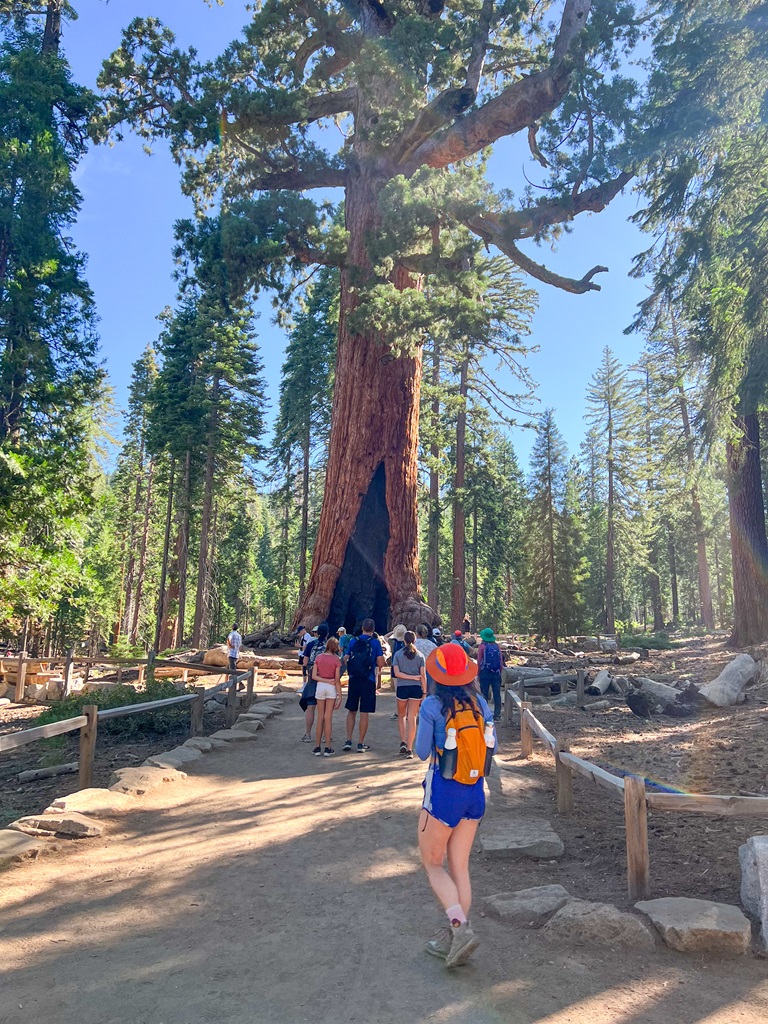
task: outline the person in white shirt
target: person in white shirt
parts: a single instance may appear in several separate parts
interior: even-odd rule
[[[230,633],[227,638],[227,653],[230,671],[236,672],[237,668],[237,661],[239,656],[239,652],[243,642],[242,637],[238,630],[238,624],[234,623]]]

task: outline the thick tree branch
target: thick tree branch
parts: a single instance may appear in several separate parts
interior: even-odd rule
[[[289,240],[289,247],[285,255],[296,257],[301,263],[309,265],[314,264],[329,266],[342,267],[345,263],[345,257],[341,254],[329,253],[323,250],[316,249],[308,246],[296,245],[291,245]]]
[[[583,294],[591,290],[600,291],[600,287],[591,280],[596,274],[608,272],[608,268],[599,265],[593,268],[581,279],[576,279],[565,277],[554,272],[542,264],[536,262],[526,255],[513,243],[509,241],[500,242],[494,238],[494,243],[515,263],[529,275],[542,282],[573,294]]]
[[[478,21],[477,29],[473,39],[467,71],[466,86],[476,97],[484,66],[494,8],[494,0],[484,0]]]
[[[421,109],[411,125],[387,148],[387,155],[396,165],[405,162],[420,146],[434,135],[439,129],[452,122],[475,101],[475,93],[467,88],[448,89],[441,93],[425,107]]]
[[[502,218],[494,219],[500,230],[513,239],[527,238],[537,236],[550,227],[563,223],[567,223],[581,213],[589,212],[594,213],[602,212],[635,175],[627,170],[609,181],[574,195],[555,200],[544,200],[535,206],[504,214]]]
[[[435,168],[443,168],[473,155],[502,137],[515,134],[548,114],[557,107],[567,92],[570,81],[570,51],[575,40],[585,25],[592,6],[592,0],[566,0],[565,6],[551,64],[547,69],[513,82],[497,96],[472,111],[444,131],[428,140],[413,153],[407,169],[411,174],[423,164]]]

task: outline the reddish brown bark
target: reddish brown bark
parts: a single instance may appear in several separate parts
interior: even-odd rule
[[[457,417],[456,436],[455,468],[453,488],[453,558],[452,577],[451,630],[460,629],[466,611],[466,560],[465,547],[466,527],[465,498],[464,494],[466,462],[466,409],[468,390],[468,354],[462,361],[460,368],[459,393],[461,401]]]
[[[730,526],[733,569],[734,618],[731,643],[738,648],[762,642],[768,635],[768,541],[766,531],[760,460],[760,439],[757,415],[753,413],[737,417],[734,426],[738,436],[727,443],[727,460]]]

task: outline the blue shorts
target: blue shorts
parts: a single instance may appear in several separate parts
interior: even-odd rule
[[[450,828],[455,828],[462,819],[480,820],[484,817],[486,802],[483,778],[469,785],[458,782],[452,779],[444,779],[435,765],[429,767],[423,785],[425,792],[423,807],[429,814]]]

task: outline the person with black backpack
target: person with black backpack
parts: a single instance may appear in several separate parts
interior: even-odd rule
[[[362,633],[350,643],[346,660],[346,667],[349,677],[347,702],[346,739],[342,749],[346,752],[352,751],[352,739],[358,710],[360,715],[357,753],[363,753],[371,748],[364,742],[368,727],[370,713],[375,713],[376,703],[377,677],[385,663],[383,651],[380,641],[374,636],[375,622],[368,617],[362,621]]]
[[[504,658],[495,637],[494,631],[490,628],[484,628],[480,633],[481,642],[477,652],[478,675],[482,696],[488,701],[492,690],[494,705],[494,721],[499,721],[501,716],[501,683]]]

